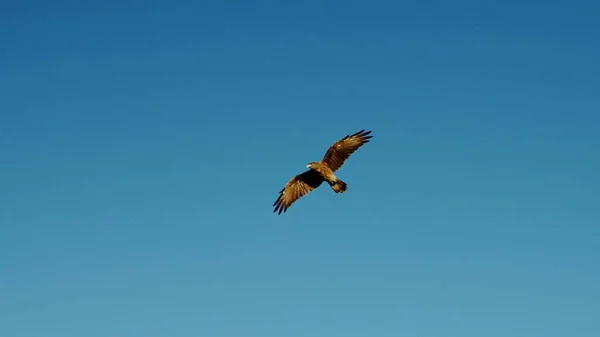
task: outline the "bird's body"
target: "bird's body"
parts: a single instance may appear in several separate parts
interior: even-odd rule
[[[346,183],[336,177],[333,171],[326,163],[318,162],[312,162],[307,165],[307,168],[317,172],[322,179],[327,182],[336,193],[342,193],[346,191],[347,187]]]
[[[370,140],[370,135],[371,131],[367,131],[366,133],[364,129],[351,135],[347,135],[330,146],[321,161],[317,162],[310,162],[307,166],[308,170],[293,177],[279,193],[279,195],[273,206],[275,206],[274,212],[285,213],[290,206],[297,200],[320,186],[323,182],[327,182],[335,193],[344,193],[347,189],[347,184],[336,176],[334,172],[340,168],[350,156],[355,151]]]

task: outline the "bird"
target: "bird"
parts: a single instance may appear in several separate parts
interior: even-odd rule
[[[372,131],[366,131],[363,129],[352,134],[349,134],[338,140],[329,147],[321,160],[317,162],[309,162],[305,167],[309,169],[292,177],[280,191],[277,198],[273,204],[274,208],[273,213],[280,215],[286,212],[291,205],[299,199],[316,189],[324,182],[327,182],[331,188],[336,193],[344,193],[348,188],[347,183],[335,176],[334,172],[344,165],[345,161],[357,150],[362,146],[370,141],[373,136],[370,135]]]

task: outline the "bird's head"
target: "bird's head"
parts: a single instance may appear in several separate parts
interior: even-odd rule
[[[317,163],[313,162],[309,162],[306,167],[310,169],[312,169],[315,165]]]

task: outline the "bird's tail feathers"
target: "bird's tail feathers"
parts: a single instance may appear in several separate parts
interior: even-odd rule
[[[332,183],[331,187],[335,193],[344,193],[347,189],[347,184],[343,181],[339,179],[337,179],[337,180],[333,185]]]

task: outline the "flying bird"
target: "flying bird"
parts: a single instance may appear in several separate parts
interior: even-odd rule
[[[274,203],[275,208],[273,212],[285,213],[292,204],[299,199],[320,186],[325,180],[335,193],[344,193],[347,189],[347,184],[343,181],[335,176],[334,172],[340,168],[350,156],[354,152],[369,141],[373,137],[369,135],[371,131],[362,130],[350,135],[347,135],[339,140],[329,147],[321,161],[317,162],[311,162],[307,164],[308,170],[291,178],[280,192],[278,197]]]

